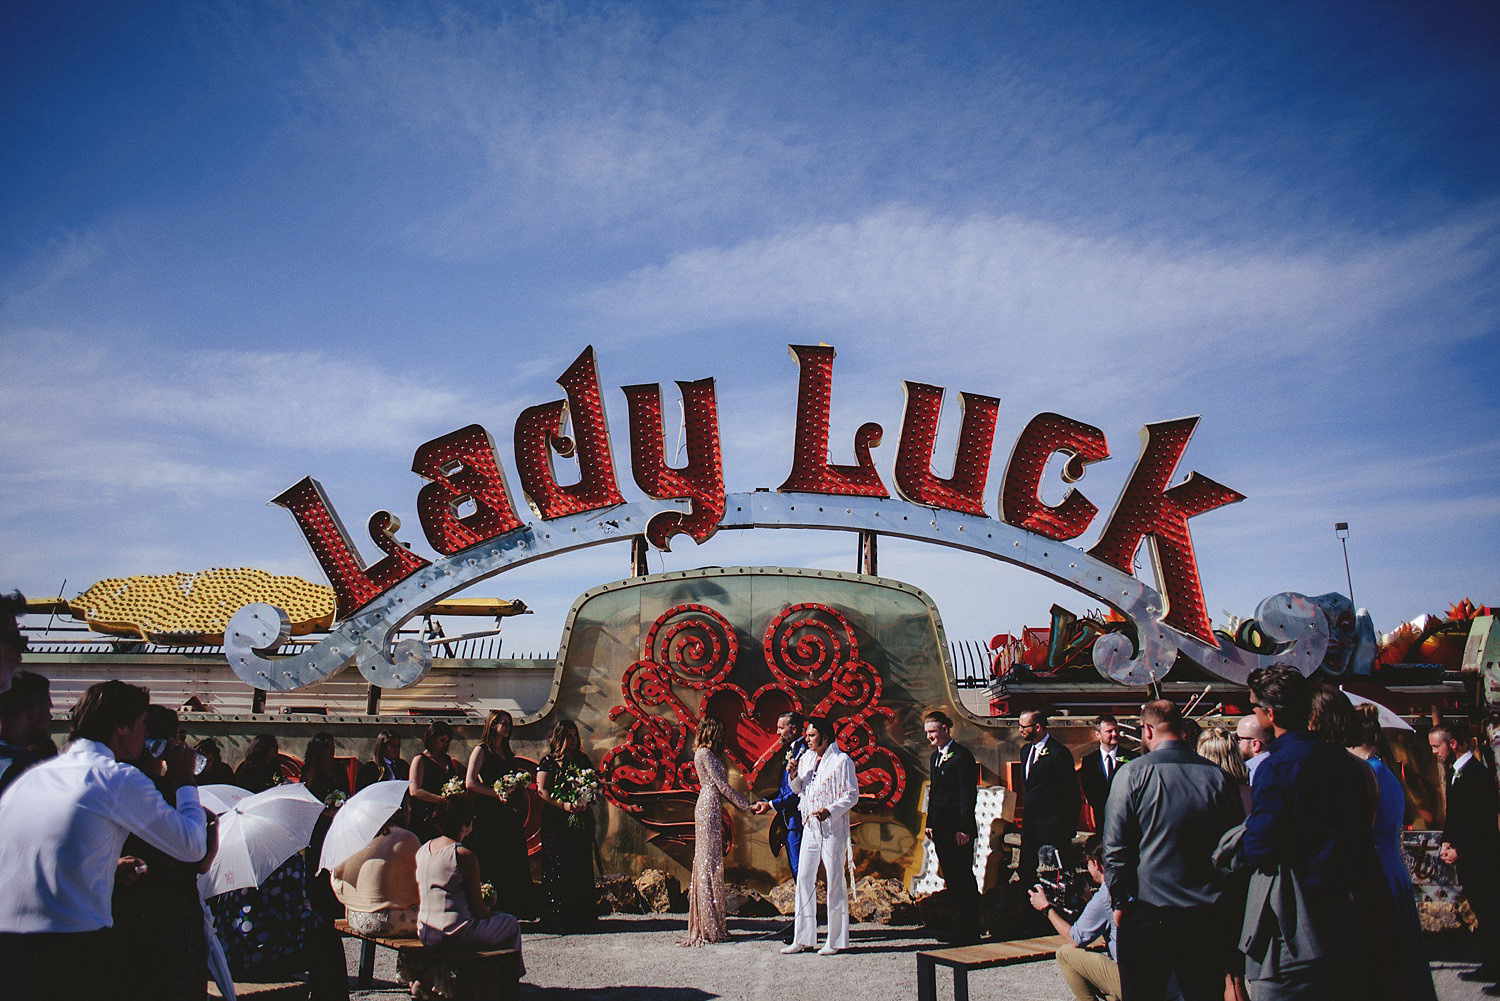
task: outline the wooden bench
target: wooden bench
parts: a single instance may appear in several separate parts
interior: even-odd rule
[[[247,981],[236,981],[234,985],[235,992],[238,998],[259,1001],[306,1001],[310,992],[309,983],[304,979],[297,980],[257,982]],[[224,997],[215,982],[210,979],[207,985],[207,997],[218,1001]]]
[[[955,1001],[968,1001],[968,971],[1031,962],[1054,957],[1059,947],[1070,944],[1070,940],[1064,936],[1055,935],[1042,937],[949,948],[917,953],[918,1001],[936,1001],[936,967],[942,965],[953,968]]]
[[[360,935],[352,930],[345,920],[336,920],[334,926],[341,935],[360,940],[361,946],[357,985],[361,990],[372,987],[376,947],[382,947],[397,952],[398,960],[403,959],[414,965],[438,967],[452,971],[461,987],[476,976],[490,971],[499,980],[501,1001],[513,1001],[517,997],[520,977],[520,951],[507,949],[479,950],[462,950],[428,949],[415,938],[391,938]]]

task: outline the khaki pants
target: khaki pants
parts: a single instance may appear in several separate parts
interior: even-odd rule
[[[1119,967],[1105,952],[1092,952],[1070,945],[1059,946],[1056,958],[1060,972],[1077,1001],[1096,1001],[1101,997],[1111,1001],[1119,1001],[1121,994]]]

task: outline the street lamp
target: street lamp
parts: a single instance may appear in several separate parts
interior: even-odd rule
[[[1336,536],[1341,542],[1346,570],[1346,581],[1348,585],[1351,606],[1355,605],[1352,588],[1352,578],[1350,573],[1347,550],[1347,540],[1349,533],[1348,522],[1339,522],[1334,525]]]

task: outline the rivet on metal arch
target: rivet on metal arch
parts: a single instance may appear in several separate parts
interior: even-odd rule
[[[1132,651],[1129,638],[1119,634],[1104,634],[1091,651],[1096,669],[1105,677],[1122,684],[1143,685],[1165,678],[1180,652],[1223,680],[1243,685],[1252,669],[1286,661],[1317,664],[1323,658],[1312,623],[1310,602],[1304,614],[1288,603],[1282,621],[1266,627],[1276,640],[1294,644],[1273,656],[1248,653],[1222,638],[1213,646],[1164,623],[1168,603],[1162,594],[1132,576],[1071,546],[990,518],[940,510],[890,498],[840,497],[835,505],[818,495],[759,492],[730,494],[721,528],[798,528],[873,532],[943,545],[1025,567],[1104,602],[1126,616],[1136,628],[1140,649]],[[1262,601],[1262,610],[1285,595]]]
[[[383,688],[403,688],[419,682],[432,666],[428,648],[418,640],[390,641],[397,628],[429,605],[503,571],[542,558],[616,541],[626,541],[645,532],[650,519],[665,512],[687,512],[688,501],[660,500],[624,504],[604,511],[591,511],[517,529],[420,568],[356,612],[310,649],[288,657],[273,656],[291,632],[285,612],[266,603],[247,604],[232,616],[225,631],[226,658],[237,676],[251,686],[272,691],[294,690],[326,679],[353,662],[369,682]]]

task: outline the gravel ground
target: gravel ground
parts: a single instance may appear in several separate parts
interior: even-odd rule
[[[780,955],[780,918],[730,919],[731,942],[695,949],[682,948],[675,943],[685,933],[686,917],[670,915],[614,915],[601,919],[598,932],[564,937],[525,930],[523,947],[527,970],[519,993],[523,1000],[586,999],[593,1001],[706,1001],[710,999],[818,999],[836,1001],[870,998],[909,999],[916,998],[916,952],[940,947],[921,927],[854,925],[850,950],[832,958],[814,954]],[[1051,960],[974,972],[969,980],[973,997],[1020,1001],[1071,1001],[1071,996]],[[1477,965],[1471,942],[1455,935],[1428,939],[1437,994],[1442,1001],[1481,1001],[1483,986],[1460,981],[1456,975]],[[379,949],[373,989],[352,992],[356,1001],[393,1001],[408,995],[395,979],[394,954]],[[938,1001],[952,998],[952,976],[938,968]],[[358,944],[346,941],[350,971],[357,970]]]

